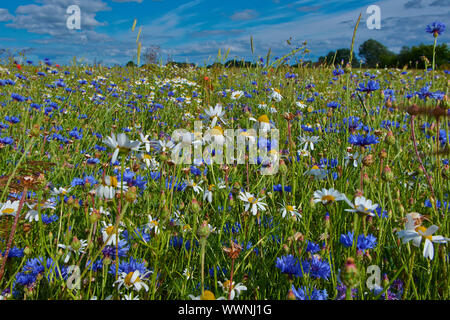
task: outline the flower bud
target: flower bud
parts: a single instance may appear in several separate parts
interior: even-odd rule
[[[38,137],[40,134],[40,126],[38,124],[34,124],[30,131],[30,135],[34,137]]]
[[[353,258],[348,258],[343,269],[341,273],[341,279],[345,286],[351,288],[356,287],[359,281],[359,273],[354,260]]]
[[[288,293],[286,298],[288,299],[286,300],[296,300],[296,297],[292,289],[289,289]]]
[[[199,212],[201,208],[199,202],[195,199],[197,198],[193,198],[191,204],[192,210],[195,212]]]
[[[374,162],[373,156],[370,154],[366,156],[365,156],[362,161],[364,165],[364,166],[368,167],[372,165]]]
[[[205,219],[200,227],[199,226],[198,232],[198,236],[202,238],[206,238],[208,237],[210,233],[210,229],[208,224],[206,220]]]
[[[128,191],[124,194],[126,202],[132,203],[136,200],[137,196],[137,188],[134,186],[133,186],[128,189]]]
[[[32,253],[32,251],[27,245],[24,249],[24,253],[26,256],[30,256]]]
[[[76,251],[80,249],[81,247],[81,243],[79,239],[75,236],[74,237],[71,244],[72,249]]]
[[[383,170],[382,173],[382,179],[387,182],[393,182],[395,178],[393,173],[389,166],[386,165]]]
[[[393,135],[392,131],[388,131],[386,136],[385,141],[388,145],[394,145],[396,141],[394,134]]]
[[[284,175],[286,174],[288,169],[284,161],[284,160],[281,159],[279,163],[279,171]]]
[[[103,264],[107,266],[111,264],[112,261],[110,257],[108,256],[107,256],[103,258]]]

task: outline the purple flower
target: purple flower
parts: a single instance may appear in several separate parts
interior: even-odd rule
[[[430,33],[434,35],[434,37],[438,37],[437,36],[442,34],[445,31],[446,27],[444,23],[437,21],[435,21],[427,25],[426,30],[427,33]]]

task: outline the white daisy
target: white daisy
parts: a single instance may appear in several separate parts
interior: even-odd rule
[[[224,297],[220,297],[216,299],[214,294],[212,292],[208,290],[204,290],[203,294],[198,296],[190,295],[188,295],[191,300],[225,300],[225,298]]]
[[[357,212],[362,213],[369,216],[375,216],[374,210],[378,207],[378,204],[373,204],[372,201],[362,196],[359,196],[355,198],[355,203],[353,204],[345,197],[344,201],[345,200],[353,209],[345,209],[345,211],[352,212]]]
[[[314,150],[314,144],[316,144],[319,140],[320,142],[320,137],[318,136],[299,136],[298,139],[300,143],[300,145],[304,144],[303,150],[307,150],[309,146],[310,151]]]
[[[243,95],[244,97],[244,92],[242,91],[234,91],[233,93],[232,91],[231,98],[233,100],[239,100]]]
[[[225,111],[222,110],[222,107],[223,108],[221,104],[216,104],[216,105],[213,109],[210,105],[209,109],[206,109],[204,110],[206,114],[207,115],[212,119],[211,126],[211,127],[215,127],[218,119],[220,119],[222,123],[226,124],[222,117],[225,115]]]
[[[415,221],[411,216],[407,216],[408,221],[407,221],[405,230],[402,230],[397,233],[399,238],[402,239],[402,243],[406,243],[412,240],[414,246],[419,247],[423,237],[425,240],[423,252],[423,256],[432,260],[434,257],[434,250],[433,243],[447,243],[450,239],[444,237],[439,235],[437,236],[432,236],[438,229],[437,225],[433,225],[428,228],[420,225],[415,225]]]
[[[361,163],[362,159],[362,155],[357,152],[353,154],[347,152],[347,156],[343,159],[345,159],[345,163],[346,167],[349,163],[350,162],[352,162],[354,167],[356,168]]]
[[[101,231],[102,235],[103,242],[106,242],[106,245],[111,245],[115,246],[117,242],[118,237],[120,242],[120,234],[122,230],[123,229],[119,228],[116,233],[115,226],[111,224],[106,224],[106,221],[101,221],[104,226]]]
[[[300,213],[298,211],[296,207],[297,206],[286,205],[288,204],[283,204],[281,209],[280,210],[282,214],[282,218],[286,218],[284,217],[288,214],[292,215],[290,216],[292,217],[300,218],[302,217]]]
[[[188,181],[188,186],[193,188],[194,192],[197,194],[201,192],[203,192],[203,188],[199,186],[201,185],[200,184],[204,181],[202,180],[201,180],[197,183],[193,181]]]
[[[13,202],[9,200],[6,203],[2,204],[0,204],[0,217],[3,215],[10,215],[15,216],[18,210],[18,207],[20,202],[21,201],[17,200]]]
[[[117,138],[113,132],[111,136],[112,137],[105,137],[107,138],[103,140],[103,144],[104,143],[114,150],[112,157],[111,162],[115,162],[116,161],[119,154],[120,153],[124,155],[127,155],[130,151],[134,150],[135,151],[139,149],[141,142],[137,141],[133,141],[129,139],[125,133],[121,133],[117,135]]]
[[[247,287],[241,283],[239,283],[235,284],[234,280],[233,283],[231,285],[231,289],[230,300],[234,300],[235,297],[239,297],[240,293],[243,291],[247,290]],[[222,287],[225,294],[228,295],[230,288],[230,282],[231,281],[227,280],[223,283],[219,281],[218,282],[221,287]]]
[[[245,209],[247,212],[251,206],[251,211],[254,216],[258,213],[258,210],[265,211],[266,209],[267,204],[261,201],[265,198],[256,198],[255,196],[248,192],[240,192],[239,197],[239,199],[245,202]]]
[[[332,188],[331,189],[327,189],[323,188],[322,190],[318,190],[314,192],[313,197],[314,204],[315,203],[321,202],[321,203],[326,205],[334,202],[346,199],[346,196],[338,191]]]
[[[118,283],[119,284],[118,289],[119,289],[124,285],[127,289],[132,288],[139,292],[143,287],[147,292],[149,289],[148,285],[144,282],[143,278],[145,277],[153,271],[149,271],[146,273],[141,275],[139,270],[135,270],[134,272],[130,272],[128,273],[122,272],[119,277],[119,278],[114,284]]]
[[[87,246],[87,240],[80,239],[80,248],[79,248],[76,250],[73,249],[71,245],[58,244],[58,247],[63,249],[68,250],[64,259],[64,263],[66,263],[69,261],[72,252],[76,254],[77,256],[81,253],[84,253],[84,250]]]
[[[269,99],[274,100],[277,102],[280,102],[282,99],[283,98],[281,94],[280,95],[280,90],[276,89],[272,89],[270,96],[269,94]]]

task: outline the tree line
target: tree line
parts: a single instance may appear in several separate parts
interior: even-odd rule
[[[402,68],[406,66],[409,68],[425,68],[426,65],[431,67],[431,62],[433,58],[433,45],[428,45],[422,44],[410,47],[404,46],[398,54],[391,51],[383,44],[373,39],[369,39],[359,46],[359,54],[360,60],[356,59],[356,55],[353,51],[353,57],[352,66],[355,67],[361,66],[369,68],[384,67],[393,67]],[[345,65],[349,62],[350,56],[350,49],[343,48],[335,51],[331,51],[325,56],[319,58],[317,63],[333,65],[341,64]],[[446,43],[444,43],[436,46],[436,68],[448,69],[450,65],[450,51]]]
[[[404,46],[398,54],[391,51],[383,44],[370,38],[359,46],[359,59],[355,52],[353,52],[352,67],[380,68],[389,67],[402,68],[406,67],[411,68],[422,69],[430,66],[433,58],[433,45],[428,45],[422,44],[410,47]],[[350,60],[350,49],[346,48],[341,48],[334,51],[330,51],[326,56],[319,57],[317,62],[305,61],[301,63],[302,66],[339,65],[345,66]],[[450,65],[450,51],[446,43],[436,45],[436,68],[443,69],[449,69]],[[215,62],[206,68],[226,67],[224,68],[234,67],[239,68],[256,67],[258,64],[248,61],[232,59],[224,63]],[[144,55],[145,64],[155,64],[159,55],[159,48],[151,47],[150,51],[146,52]],[[194,67],[196,64],[184,62],[177,62],[169,60],[166,65],[175,65],[178,67]],[[126,67],[135,66],[134,62],[129,61]],[[300,66],[298,63],[291,67]]]

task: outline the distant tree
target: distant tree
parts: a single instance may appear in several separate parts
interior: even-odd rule
[[[388,50],[386,46],[375,40],[369,39],[362,44],[359,48],[359,56],[364,58],[366,67],[374,68],[378,65],[380,67],[384,67],[391,66],[395,64],[396,58],[396,54]]]
[[[137,65],[132,61],[128,61],[126,65],[126,67],[134,67]]]
[[[344,66],[349,62],[350,58],[350,49],[344,48],[342,48],[335,51],[331,51],[325,56],[319,57],[318,62],[321,64],[325,63],[328,64],[332,64],[334,58],[334,65],[342,65]],[[353,51],[352,66],[355,67],[359,65],[359,63],[356,57],[356,53],[354,52]]]
[[[208,65],[207,68],[222,68],[224,65],[218,62],[213,63],[212,65]]]
[[[414,68],[425,68],[425,62],[423,58],[421,58],[425,56],[431,64],[433,56],[433,45],[420,44],[420,45],[411,47],[411,48],[404,46],[401,50],[397,57],[397,62],[400,67],[407,66]],[[449,65],[450,61],[450,51],[446,43],[442,43],[436,47],[436,67],[445,67]]]
[[[249,61],[245,61],[241,60],[242,61],[234,60],[228,60],[224,65],[225,68],[235,67],[237,68],[252,67],[256,67],[256,64]]]
[[[159,46],[155,45],[151,45],[151,46],[147,48],[143,55],[143,59],[145,64],[156,64],[158,63],[158,59],[160,55],[161,48]]]
[[[180,68],[195,67],[195,65],[194,63],[180,62],[171,61],[166,64],[168,66],[175,66]]]

